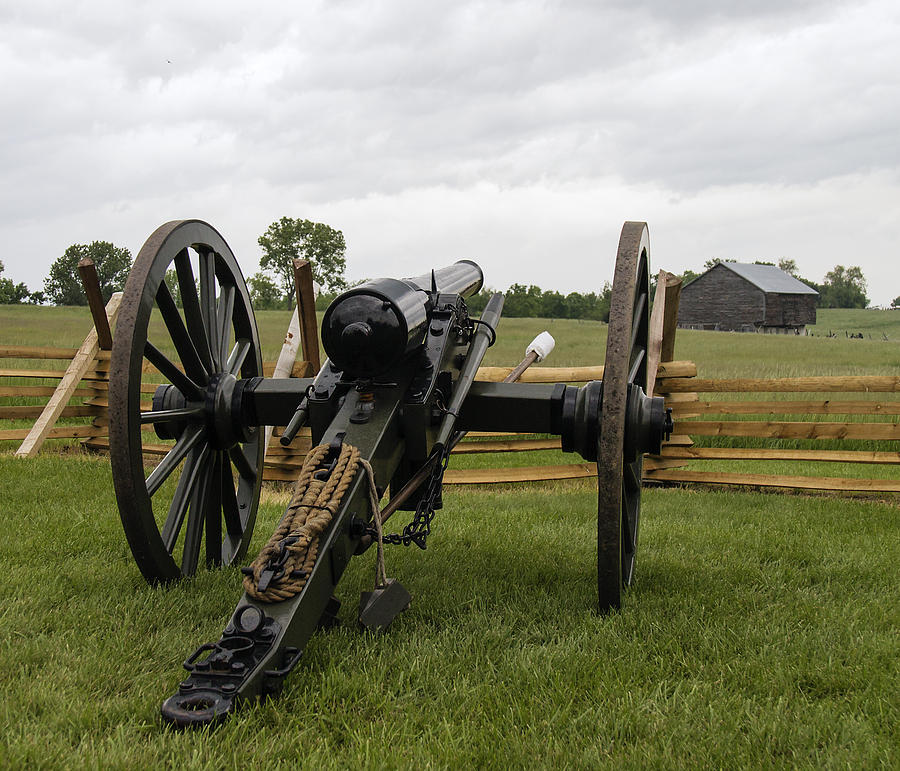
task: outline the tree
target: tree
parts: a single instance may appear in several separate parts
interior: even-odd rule
[[[497,290],[484,287],[477,293],[466,299],[466,304],[470,314],[476,316],[480,316],[487,304],[490,298]]]
[[[706,260],[704,264],[704,269],[708,270],[717,265],[724,262],[731,263],[737,262],[736,260],[729,258],[714,258]]]
[[[285,300],[289,305],[294,294],[293,258],[308,259],[312,269],[313,280],[326,291],[345,288],[346,246],[343,233],[325,224],[304,220],[283,217],[269,225],[265,233],[257,240],[264,253],[259,265],[263,270],[272,272]]]
[[[685,269],[681,275],[683,286],[686,285],[695,279],[699,277],[700,274],[694,271],[689,269]]]
[[[556,291],[550,290],[542,293],[539,313],[541,317],[550,318],[571,318],[570,309],[566,300],[567,297]]]
[[[817,287],[820,294],[819,299],[819,307],[830,308],[864,308],[868,306],[867,285],[860,267],[854,266],[847,268],[841,265],[837,265],[825,275],[823,283]]]
[[[799,277],[798,273],[798,269],[795,259],[781,258],[778,261],[777,266],[783,271],[795,277]]]
[[[88,257],[94,262],[98,277],[101,293],[105,302],[109,300],[112,294],[123,289],[132,261],[130,251],[106,241],[94,241],[88,245],[76,244],[69,246],[61,257],[51,265],[50,272],[44,283],[44,291],[46,298],[56,305],[87,305],[87,300],[79,279],[77,267],[81,259]]]
[[[21,304],[31,302],[32,296],[24,282],[16,284],[11,279],[2,277],[5,267],[2,261],[0,261],[0,304]]]
[[[527,286],[517,283],[512,285],[505,293],[504,308],[504,314],[508,317],[536,317],[540,316],[542,290],[538,287],[533,285]]]
[[[178,307],[183,307],[183,303],[180,294],[180,288],[178,282],[176,269],[170,269],[165,272],[164,279],[175,302]]]
[[[252,304],[257,309],[276,309],[284,306],[284,299],[278,286],[271,278],[262,272],[259,272],[249,277],[248,282],[248,287]]]
[[[899,296],[893,300],[891,304],[891,308],[894,309],[900,309],[900,296]]]

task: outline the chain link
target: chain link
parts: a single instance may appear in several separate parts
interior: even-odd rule
[[[413,544],[425,550],[427,538],[431,531],[431,524],[435,514],[435,504],[441,493],[444,472],[447,467],[454,442],[448,442],[437,459],[428,479],[425,492],[418,504],[411,522],[405,526],[402,533],[383,534],[383,543],[388,544],[409,546]],[[455,310],[457,314],[456,333],[465,335],[467,339],[470,339],[478,320],[469,318],[465,303],[461,302],[457,305],[448,304],[440,309],[447,311]],[[443,403],[440,393],[434,404],[442,414],[446,414],[447,410]],[[493,328],[489,327],[493,337],[491,344],[496,337]]]
[[[414,544],[424,550],[426,546],[426,540],[431,531],[431,524],[435,514],[435,504],[441,493],[444,472],[449,462],[449,448],[446,448],[436,462],[428,478],[426,490],[418,504],[411,522],[405,526],[402,533],[383,534],[383,543],[408,546]]]

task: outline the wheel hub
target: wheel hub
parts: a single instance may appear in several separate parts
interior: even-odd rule
[[[249,380],[239,380],[231,373],[219,373],[211,377],[204,393],[202,420],[206,423],[208,441],[211,447],[221,450],[227,450],[238,444],[252,440],[259,428],[245,421],[242,406],[244,389]],[[173,385],[162,385],[157,388],[153,398],[153,411],[181,409],[190,404],[181,391]],[[157,421],[154,425],[157,436],[162,439],[177,439],[189,424],[186,420]]]
[[[579,388],[567,385],[562,400],[561,429],[561,448],[567,452],[578,452],[585,460],[596,461],[601,421],[601,411],[603,400],[603,381],[592,381]],[[668,439],[673,429],[671,410],[666,408],[662,397],[649,397],[638,384],[628,384],[628,394],[625,407],[625,423],[623,459],[626,463],[634,462],[639,455],[644,453],[659,454],[663,440]]]
[[[674,427],[671,416],[671,408],[666,408],[663,397],[647,396],[639,385],[629,383],[626,409],[623,457],[625,462],[633,462],[640,454],[647,453],[656,455],[660,453],[662,442],[669,439]]]
[[[242,407],[244,386],[250,381],[238,379],[230,373],[221,373],[212,376],[206,389],[205,410],[207,424],[210,434],[210,444],[217,449],[229,449],[240,442],[247,442],[254,436],[258,429],[244,421]]]

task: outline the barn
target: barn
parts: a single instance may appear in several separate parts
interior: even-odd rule
[[[688,284],[682,289],[677,324],[683,328],[763,332],[789,334],[806,334],[806,324],[815,324],[817,291],[777,267],[769,265],[720,262]]]

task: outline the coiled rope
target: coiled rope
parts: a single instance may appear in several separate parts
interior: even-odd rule
[[[326,478],[315,478],[330,449],[329,445],[323,444],[312,449],[308,454],[301,469],[289,506],[269,540],[246,571],[243,586],[248,595],[261,602],[278,602],[299,594],[305,585],[318,557],[320,539],[335,515],[361,464],[359,449],[349,444],[341,444],[339,454]],[[367,474],[371,485],[371,474]]]

